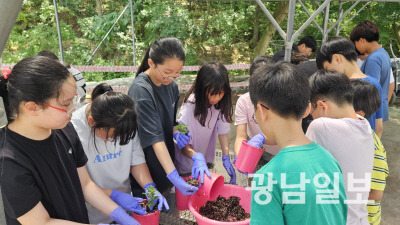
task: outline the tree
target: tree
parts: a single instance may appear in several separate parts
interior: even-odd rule
[[[273,36],[275,35],[276,29],[271,22],[269,22],[262,35],[257,45],[254,50],[253,57],[255,57],[261,55],[265,55],[265,53]],[[288,14],[289,8],[289,2],[283,1],[279,1],[281,2],[278,2],[274,11],[273,16],[278,24],[281,24],[286,18]]]

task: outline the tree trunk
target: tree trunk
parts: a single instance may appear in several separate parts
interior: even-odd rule
[[[276,33],[276,29],[273,25],[273,24],[269,22],[262,35],[257,45],[254,50],[253,58],[260,55],[265,55],[266,50],[272,38],[275,34]],[[279,25],[284,21],[288,14],[289,6],[289,2],[287,1],[281,1],[277,3],[276,8],[273,14],[273,16]]]
[[[250,42],[250,46],[251,48],[255,48],[257,43],[259,39],[259,14],[260,8],[257,3],[256,5],[254,17],[254,29],[253,36]]]
[[[102,6],[101,0],[96,0],[97,15],[100,17],[102,17],[102,9],[101,4]]]
[[[396,37],[398,44],[399,46],[400,44],[400,35],[399,33],[400,29],[399,25],[397,25],[396,21],[393,22],[393,26]]]

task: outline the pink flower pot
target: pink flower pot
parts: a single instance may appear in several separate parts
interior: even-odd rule
[[[159,225],[159,221],[160,211],[158,210],[155,212],[150,214],[142,215],[137,214],[133,212],[132,213],[133,218],[138,221],[141,225]]]
[[[197,225],[231,225],[229,224],[236,225],[250,225],[250,219],[234,222],[224,222],[212,220],[199,214],[199,209],[209,200],[213,201],[217,198],[209,198],[203,193],[196,192],[189,200],[189,209],[196,219]],[[244,209],[246,213],[250,213],[251,199],[251,191],[239,186],[227,184],[224,184],[219,193],[216,194],[216,197],[220,195],[228,199],[231,196],[235,196],[240,197],[240,204]]]
[[[179,188],[175,188],[175,196],[176,208],[179,210],[188,210],[188,203],[191,196],[192,195],[186,195],[186,196],[181,193],[178,189]],[[191,176],[189,177],[182,177],[185,181],[190,178],[192,178]]]
[[[263,150],[259,148],[254,147],[248,144],[246,140],[245,139],[242,143],[239,153],[236,159],[235,166],[236,168],[242,172],[246,172],[249,174],[253,173],[255,169],[257,164],[261,157],[263,153]]]
[[[202,184],[197,192],[198,193],[204,193],[205,195],[206,196],[211,199],[216,199],[223,188],[224,186],[224,178],[222,175],[213,173],[214,172],[210,172],[211,176],[211,180],[205,173],[204,176],[204,183]],[[198,180],[200,181],[200,176]]]

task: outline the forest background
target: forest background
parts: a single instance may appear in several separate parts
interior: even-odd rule
[[[165,36],[175,36],[183,42],[186,52],[186,60],[185,65],[200,65],[206,61],[218,60],[225,64],[248,64],[255,55],[271,55],[282,48],[284,42],[255,2],[249,1],[175,0],[133,0],[134,29],[136,42],[136,64],[139,65],[147,48],[155,39]],[[91,60],[87,62],[96,47],[112,26],[119,15],[130,0],[57,0],[63,44],[64,61],[69,64],[76,65],[107,65],[114,66],[133,65],[132,25],[129,6],[102,45]],[[25,0],[17,20],[2,56],[3,63],[15,63],[24,58],[35,55],[40,51],[45,49],[53,51],[60,57],[53,0]],[[368,5],[346,25],[338,34],[347,38],[354,26],[361,21],[368,19],[377,23],[380,29],[380,44],[390,53],[389,43],[392,39],[394,54],[399,57],[400,41],[400,2],[373,2]],[[286,28],[288,9],[288,2],[263,2],[285,32]],[[84,76],[87,81],[99,81],[130,76],[134,73],[99,72],[85,72]],[[300,4],[296,4],[294,29],[297,30],[309,17]],[[321,44],[322,34],[312,22],[300,36],[313,35]],[[330,20],[335,24],[339,11],[339,1],[332,1],[330,9]],[[312,13],[319,7],[312,1],[302,1],[306,8]],[[346,16],[345,20],[353,16],[365,3],[361,2]],[[344,13],[355,1],[342,1]],[[248,74],[247,70],[230,71],[230,75],[237,75]],[[321,28],[324,16],[322,12],[316,19]],[[334,28],[328,35],[334,36],[336,32]],[[181,74],[195,74],[195,72],[186,71]]]

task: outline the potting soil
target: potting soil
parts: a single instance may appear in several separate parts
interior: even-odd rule
[[[232,196],[227,199],[221,196],[220,196],[214,201],[208,201],[205,205],[200,208],[199,213],[203,216],[213,220],[219,221],[230,222],[241,221],[250,218],[250,214],[246,213],[242,206],[239,203],[241,198],[234,196]]]
[[[185,182],[190,185],[196,187],[197,187],[201,184],[200,183],[197,179],[191,178],[190,178],[185,181]]]

